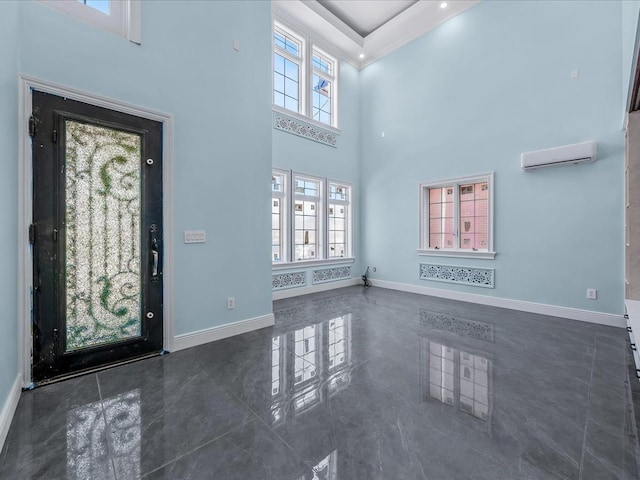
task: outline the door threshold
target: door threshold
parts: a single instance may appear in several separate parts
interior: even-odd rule
[[[156,352],[146,354],[125,360],[90,368],[88,369],[59,376],[33,383],[31,387],[23,388],[23,391],[29,390],[51,384],[60,382],[74,378],[90,374],[128,364],[162,355],[170,353],[163,350]]]

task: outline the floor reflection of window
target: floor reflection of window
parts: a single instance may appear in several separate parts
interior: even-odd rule
[[[312,379],[316,376],[317,371],[316,366],[319,360],[318,356],[316,335],[318,328],[317,324],[294,331],[294,351],[296,356],[295,361],[295,385]]]
[[[329,321],[329,342],[328,346],[329,354],[329,368],[334,369],[345,363],[346,359],[346,355],[345,346],[346,342],[345,319],[344,317],[339,317]]]
[[[488,388],[488,362],[486,358],[460,351],[460,409],[477,417],[482,419],[486,419],[489,411]]]
[[[313,468],[313,480],[337,480],[337,455],[339,451],[335,450],[331,453],[315,466]]]
[[[351,314],[346,314],[335,318],[294,330],[289,333],[272,338],[271,361],[271,409],[272,425],[276,425],[286,420],[291,414],[298,415],[311,409],[316,405],[321,404],[327,395],[334,395],[351,383]]]
[[[140,391],[138,389],[104,400],[102,405],[98,402],[81,407],[69,412],[67,419],[67,478],[74,480],[108,478],[109,472],[101,470],[107,468],[109,462],[96,460],[107,457],[104,440],[105,430],[105,416],[109,429],[108,434],[111,438],[113,460],[116,470],[126,469],[135,478],[140,477],[140,450],[141,436]],[[104,405],[104,417],[102,408]]]
[[[435,399],[458,410],[486,421],[490,430],[491,403],[492,362],[485,356],[455,349],[422,337],[421,342],[420,356],[421,374],[421,391],[423,400]]]
[[[329,376],[327,384],[330,396],[341,390],[350,384],[351,378],[350,370],[351,360],[351,313],[328,321],[328,364]]]
[[[430,355],[429,364],[430,368],[429,375],[430,382],[429,387],[430,396],[448,405],[453,405],[454,399],[453,391],[454,389],[454,351],[449,347],[430,341]]]
[[[272,396],[278,395],[281,390],[281,349],[280,351],[281,343],[281,339],[278,335],[278,337],[273,337],[272,342],[272,387],[271,392]]]
[[[338,456],[338,450],[331,451],[331,453],[312,468],[312,475],[311,480],[337,480],[338,478],[337,464]],[[308,479],[308,476],[303,476],[298,480],[304,480]]]
[[[313,384],[309,386],[296,393],[294,399],[294,408],[297,414],[318,403],[320,400],[320,385],[316,384]]]
[[[271,410],[272,420],[274,425],[280,423],[283,419],[283,393],[285,390],[285,377],[284,373],[286,365],[285,356],[285,342],[286,336],[272,337],[272,376],[271,389],[272,403]]]

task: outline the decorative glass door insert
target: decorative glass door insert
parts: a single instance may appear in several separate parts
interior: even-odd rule
[[[140,203],[140,177],[141,139],[139,135],[66,119],[66,166],[65,170],[66,196],[66,308],[67,312],[66,349],[68,351],[140,336],[141,332]]]

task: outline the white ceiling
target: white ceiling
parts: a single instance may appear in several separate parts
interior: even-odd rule
[[[319,45],[360,69],[372,63],[419,36],[433,29],[481,1],[479,0],[447,0],[447,8],[441,8],[442,0],[271,0],[272,13],[287,24],[308,34]]]
[[[320,4],[345,23],[361,36],[365,37],[417,2],[419,0],[317,0]]]

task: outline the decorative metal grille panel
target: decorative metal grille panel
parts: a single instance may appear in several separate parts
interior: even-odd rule
[[[272,289],[277,290],[295,287],[306,286],[306,272],[302,271],[303,272],[298,272],[275,274],[272,275]]]
[[[278,112],[274,112],[274,128],[318,142],[335,148],[337,147],[337,134],[332,132]]]
[[[141,335],[140,208],[141,185],[140,169],[141,139],[139,135],[93,125],[66,120],[66,217],[66,259],[66,318],[67,326],[66,347],[68,351],[122,340]]]
[[[493,325],[481,322],[462,319],[449,315],[427,311],[428,310],[420,310],[421,320],[422,326],[431,329],[449,332],[462,336],[470,337],[491,342],[494,342],[494,330]]]
[[[419,278],[423,280],[431,280],[449,283],[464,284],[488,288],[494,288],[494,269],[488,269],[467,267],[429,264],[421,263]]]
[[[315,270],[313,272],[313,278],[312,283],[314,284],[323,283],[351,278],[351,266],[344,266],[342,267],[337,267],[325,269]]]

